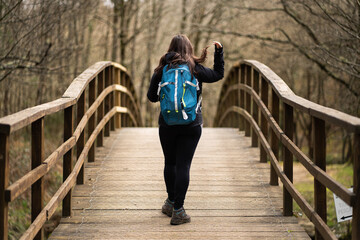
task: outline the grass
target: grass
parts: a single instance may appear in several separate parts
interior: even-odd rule
[[[313,178],[300,163],[294,163],[294,184],[295,186],[312,207],[314,207],[314,187]],[[327,224],[333,231],[339,239],[351,239],[351,230],[350,221],[338,223],[337,220],[335,209],[333,194],[330,190],[327,189]],[[353,170],[352,165],[348,164],[333,164],[327,166],[327,173],[335,180],[339,182],[344,186],[348,188],[352,186],[353,176]],[[298,217],[300,223],[306,230],[310,236],[314,236],[314,228],[312,224],[307,218],[295,201],[294,204],[294,215]]]

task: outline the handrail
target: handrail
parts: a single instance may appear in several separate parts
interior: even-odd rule
[[[27,109],[0,119],[0,167],[1,171],[0,180],[0,240],[8,238],[8,203],[16,199],[29,188],[42,189],[44,177],[63,156],[64,173],[63,178],[64,182],[46,206],[42,206],[43,198],[42,190],[32,192],[32,199],[36,200],[32,205],[32,223],[20,239],[43,239],[43,225],[54,213],[58,205],[63,201],[63,216],[71,216],[71,189],[76,184],[82,184],[84,180],[83,166],[86,156],[90,162],[95,160],[95,139],[97,139],[97,146],[102,146],[103,136],[110,136],[110,130],[122,127],[143,125],[139,107],[132,82],[125,68],[119,64],[111,62],[97,62],[75,78],[62,97],[56,100]],[[9,186],[9,138],[12,133],[29,125],[32,125],[32,169]],[[43,145],[44,117],[60,111],[64,109],[64,142],[45,159]],[[77,150],[77,160],[73,169],[72,149],[76,146]],[[77,126],[74,130],[74,112],[76,108]],[[84,134],[87,129],[88,135],[87,141]],[[89,108],[85,111],[87,98]]]
[[[238,127],[245,132],[245,136],[252,136],[252,146],[256,147],[259,139],[261,144],[260,149],[260,162],[266,162],[268,157],[271,163],[270,180],[270,185],[278,185],[278,177],[283,182],[284,200],[283,215],[292,215],[292,200],[294,199],[315,226],[317,240],[321,236],[325,239],[337,239],[326,223],[326,187],[333,192],[349,205],[353,207],[352,234],[352,239],[360,239],[360,191],[359,187],[360,181],[360,119],[347,114],[312,102],[295,95],[282,79],[266,66],[254,60],[244,60],[234,65],[227,76],[221,89],[217,112],[215,118],[215,126],[225,126]],[[326,173],[326,146],[325,123],[341,127],[354,135],[354,172],[353,193],[344,186],[335,180]],[[293,113],[294,109],[301,111],[309,115],[313,120],[314,156],[312,160],[300,150],[292,140],[293,136]],[[294,155],[314,178],[315,189],[314,187],[315,210],[311,207],[296,189],[292,183],[293,174],[292,167]],[[283,159],[284,163],[283,170],[279,164],[279,142],[281,142],[284,149]],[[284,112],[283,116],[284,130],[279,125],[279,106],[282,106]],[[272,104],[271,110],[267,107],[270,100]],[[267,136],[269,126],[271,130],[271,135]],[[258,116],[260,110],[261,122]],[[269,99],[269,89],[271,94]]]

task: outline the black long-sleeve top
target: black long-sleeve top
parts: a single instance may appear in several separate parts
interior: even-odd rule
[[[215,48],[214,57],[214,64],[213,69],[208,68],[200,64],[195,64],[195,71],[194,75],[197,79],[199,83],[200,90],[198,92],[198,98],[202,92],[202,84],[203,82],[207,83],[211,83],[216,82],[220,80],[224,77],[224,67],[223,48]],[[154,73],[151,80],[147,95],[148,99],[152,102],[156,102],[160,100],[157,94],[158,85],[161,80],[162,76],[162,71],[157,72],[159,73]],[[202,117],[201,108],[200,106],[200,112],[199,110],[194,121],[187,126],[197,126],[203,123]],[[166,54],[165,58],[167,63],[170,63],[171,59],[175,54],[170,52]],[[165,122],[160,112],[159,119],[159,125],[164,126],[169,126]]]

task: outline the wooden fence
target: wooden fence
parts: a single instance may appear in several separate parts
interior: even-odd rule
[[[256,61],[247,60],[234,65],[228,75],[223,85],[220,96],[217,113],[215,120],[215,126],[225,126],[238,127],[245,132],[245,136],[252,136],[252,147],[257,147],[260,139],[260,162],[267,162],[267,158],[271,161],[270,185],[278,185],[278,177],[283,182],[283,215],[288,216],[293,215],[293,198],[315,226],[316,239],[337,239],[327,224],[326,187],[338,196],[346,203],[353,207],[352,232],[352,240],[360,240],[360,119],[327,107],[322,106],[295,95],[282,79],[266,66]],[[326,143],[325,124],[335,125],[348,131],[353,135],[353,193],[329,176],[326,172]],[[294,110],[303,112],[312,118],[313,160],[304,154],[293,142],[294,126]],[[314,178],[314,209],[293,185],[293,156],[300,162]],[[279,163],[279,143],[282,143],[282,150],[283,169]],[[283,121],[278,121],[281,115]],[[279,122],[283,123],[281,128]],[[280,109],[283,110],[280,116]]]
[[[138,102],[131,79],[124,67],[112,62],[98,62],[87,69],[74,80],[61,98],[50,102],[27,109],[0,119],[0,240],[8,239],[8,204],[31,187],[31,217],[32,223],[20,239],[43,239],[43,225],[55,212],[58,206],[62,203],[62,216],[71,216],[71,194],[74,184],[84,184],[84,162],[87,157],[89,162],[95,161],[95,139],[98,147],[103,145],[103,136],[110,136],[110,131],[124,126],[143,126]],[[31,124],[31,170],[9,186],[9,152],[10,144],[9,139],[12,133]],[[44,117],[63,110],[64,112],[64,142],[45,159],[44,152]],[[63,158],[63,183],[48,203],[44,207],[44,177],[58,162]],[[76,146],[77,159],[74,166],[73,150]]]

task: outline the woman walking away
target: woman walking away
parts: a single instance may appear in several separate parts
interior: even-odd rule
[[[206,61],[207,51],[208,46],[202,50],[201,58],[194,56],[193,47],[189,39],[184,35],[176,35],[171,42],[168,51],[160,59],[158,67],[154,70],[147,96],[151,102],[155,102],[160,101],[161,110],[159,118],[159,132],[160,140],[165,160],[164,176],[168,197],[162,207],[162,212],[171,218],[170,224],[175,225],[190,222],[190,216],[186,214],[183,206],[185,197],[189,183],[189,175],[192,159],[202,132],[201,96],[202,90],[202,83],[209,83],[216,82],[223,78],[224,72],[223,47],[219,42],[214,42],[215,48],[213,69],[207,68],[200,64]]]

